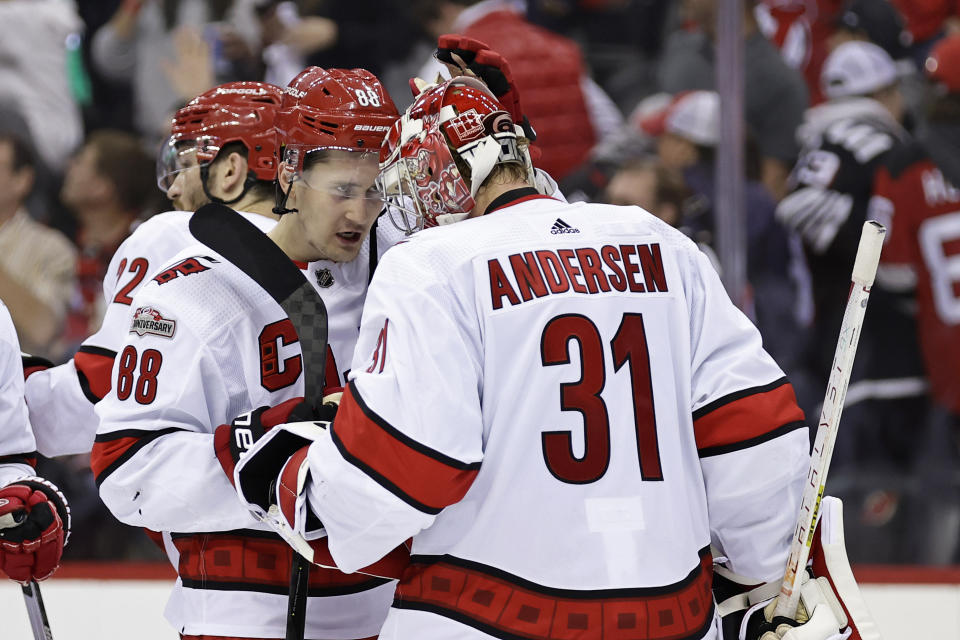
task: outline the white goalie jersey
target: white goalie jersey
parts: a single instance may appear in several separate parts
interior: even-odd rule
[[[762,347],[759,333],[728,299],[709,260],[680,233],[638,208],[564,203],[523,191],[508,206],[478,218],[422,232],[386,254],[368,293],[351,379],[334,423],[309,448],[308,506],[324,525],[333,559],[347,572],[369,564],[412,537],[411,564],[400,583],[380,639],[485,638],[717,638],[711,590],[711,543],[721,550],[734,572],[763,581],[775,579],[784,567],[808,460],[808,433],[790,383]],[[297,519],[302,533],[307,519],[303,510]]]
[[[101,419],[91,460],[102,500],[120,521],[162,532],[165,549],[179,576],[165,616],[181,634],[250,637],[283,637],[292,550],[237,502],[233,489],[215,456],[214,430],[246,411],[304,395],[308,365],[329,362],[327,352],[304,354],[304,341],[280,304],[287,287],[306,283],[302,274],[269,238],[222,207],[200,209],[189,224],[195,241],[159,270],[134,297],[114,366],[110,392],[95,408]],[[375,635],[384,620],[393,590],[392,581],[319,569],[311,573],[308,608],[307,638],[362,638]],[[352,319],[355,340],[358,313]]]

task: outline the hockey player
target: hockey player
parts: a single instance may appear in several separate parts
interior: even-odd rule
[[[499,638],[717,638],[719,625],[711,592],[713,542],[733,569],[759,583],[781,577],[807,465],[807,430],[790,385],[761,345],[759,333],[728,299],[713,268],[688,238],[639,208],[560,202],[537,192],[521,132],[504,108],[474,79],[461,77],[425,90],[390,132],[381,155],[381,184],[396,206],[410,209],[427,229],[387,253],[369,289],[351,379],[334,422],[288,425],[270,430],[240,462],[233,475],[244,504],[313,545],[325,534],[335,563],[348,572],[372,562],[412,536],[411,563],[402,577],[380,639]],[[832,630],[803,637],[835,638],[846,624],[816,607]],[[754,609],[751,639],[768,622]]]
[[[256,82],[231,82],[209,90],[178,111],[173,120],[172,133],[157,159],[158,185],[180,210],[155,215],[141,225],[123,242],[112,259],[104,282],[105,314],[100,330],[85,340],[71,361],[54,368],[36,358],[24,359],[26,400],[39,452],[49,457],[90,452],[98,422],[93,406],[111,389],[110,373],[115,356],[129,327],[129,317],[133,296],[166,261],[194,240],[187,229],[192,212],[208,201],[223,201],[237,207],[241,215],[266,233],[275,224],[273,182],[276,174],[274,116],[282,91],[273,85]]]
[[[20,346],[9,312],[4,304],[0,301],[0,572],[17,581],[24,583],[49,577],[57,568],[70,532],[70,511],[65,498],[55,485],[34,475],[36,447],[29,423],[27,409],[23,397],[23,383]]]
[[[188,224],[194,240],[134,295],[124,341],[114,367],[112,389],[96,409],[102,419],[91,460],[103,501],[120,521],[159,530],[179,577],[165,615],[184,638],[276,638],[283,637],[292,550],[235,501],[234,491],[221,469],[218,455],[230,465],[259,431],[291,416],[313,416],[303,399],[309,383],[326,362],[326,384],[338,387],[354,344],[368,278],[368,262],[359,259],[371,227],[384,205],[375,185],[379,144],[399,114],[378,80],[365,70],[326,70],[313,67],[299,74],[286,89],[276,123],[285,158],[279,175],[284,215],[268,237],[220,203],[201,207]],[[358,639],[375,635],[384,621],[394,584],[383,578],[318,569],[311,574],[306,638]],[[330,350],[315,353],[319,341],[302,333],[308,327],[323,333],[321,308],[312,327],[294,325],[283,303],[302,287],[317,287],[328,313]],[[239,413],[252,410],[244,426],[227,424]],[[307,272],[310,284],[294,262],[318,261]],[[256,409],[280,403],[279,410]]]
[[[798,135],[803,141],[802,156],[792,174],[795,189],[777,206],[776,218],[801,237],[812,281],[815,315],[807,366],[814,378],[826,382],[848,292],[848,276],[870,200],[875,173],[886,157],[910,143],[910,136],[901,124],[905,113],[895,62],[878,45],[854,40],[840,45],[827,57],[820,77],[828,102],[808,110]],[[916,323],[910,304],[911,293],[888,281],[881,271],[871,293],[870,318],[864,323],[860,352],[850,385],[844,417],[846,437],[840,440],[834,460],[836,479],[841,473],[909,471],[916,449],[907,446],[914,434],[903,425],[921,422],[928,408],[924,375],[916,334]],[[860,553],[870,557],[870,543],[858,546]],[[870,539],[881,538],[874,529]]]

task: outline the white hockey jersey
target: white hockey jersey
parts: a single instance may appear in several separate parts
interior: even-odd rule
[[[106,312],[100,329],[84,341],[74,358],[62,365],[34,373],[26,380],[25,393],[39,452],[49,457],[89,452],[99,422],[93,407],[110,389],[113,360],[129,328],[132,299],[139,289],[180,251],[196,242],[188,227],[192,212],[173,211],[154,216],[140,225],[121,245],[112,259],[103,285],[106,304]],[[349,263],[321,261],[301,266],[309,271],[306,275],[323,297],[330,316],[330,325],[327,381],[330,386],[341,386],[345,383],[358,333],[360,316],[371,267],[369,257],[370,243],[366,242],[356,260]],[[388,223],[381,223],[376,234],[378,258],[403,235]],[[266,234],[276,225],[275,219],[253,213],[237,212]]]
[[[272,241],[223,207],[201,207],[189,224],[197,242],[182,251],[135,294],[114,367],[112,390],[95,408],[101,418],[91,462],[103,501],[122,522],[162,531],[167,553],[180,574],[165,615],[180,633],[248,637],[283,637],[292,550],[279,538],[265,529],[240,504],[214,453],[214,429],[248,410],[305,395],[305,379],[323,367],[325,353],[303,352],[304,339],[279,304],[290,290],[309,284]],[[361,638],[375,635],[383,622],[395,586],[391,581],[318,568],[311,573],[307,638]]]
[[[23,372],[19,342],[9,311],[0,300],[0,487],[24,477],[35,475],[34,469],[36,453],[36,444],[29,424],[23,389]]]
[[[158,269],[184,248],[197,242],[187,229],[192,212],[172,211],[156,215],[139,225],[120,246],[111,260],[103,285],[106,310],[100,329],[85,340],[73,358],[64,364],[31,374],[25,384],[26,401],[39,452],[49,457],[90,452],[98,422],[93,405],[104,397],[110,388],[113,360],[129,329],[132,298]],[[265,233],[277,223],[272,218],[252,213],[238,212]]]
[[[808,460],[807,429],[790,384],[762,347],[759,333],[729,300],[707,258],[680,233],[638,208],[562,203],[518,189],[504,207],[482,217],[423,232],[386,254],[369,290],[352,375],[335,421],[309,448],[308,504],[325,527],[334,560],[347,572],[370,563],[412,536],[412,564],[402,577],[380,639],[499,638],[718,638],[711,589],[711,542],[720,549],[734,571],[761,581],[777,578],[785,563]],[[302,534],[306,517],[296,518]]]

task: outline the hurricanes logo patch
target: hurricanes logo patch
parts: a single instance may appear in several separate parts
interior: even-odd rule
[[[552,226],[550,230],[551,234],[557,234],[580,233],[580,230],[576,228],[571,226],[567,223],[558,218]]]
[[[318,286],[322,288],[330,288],[335,282],[334,276],[329,268],[318,269],[315,275]]]
[[[175,332],[176,326],[176,321],[168,318],[164,318],[159,311],[151,307],[139,307],[134,313],[132,324],[130,329],[130,333],[135,333],[142,337],[147,334],[151,334],[167,338],[172,338]]]

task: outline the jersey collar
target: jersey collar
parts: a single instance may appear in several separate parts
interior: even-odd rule
[[[507,191],[497,197],[489,204],[484,212],[484,216],[500,209],[534,199],[554,199],[549,196],[541,194],[535,187],[522,187]]]

